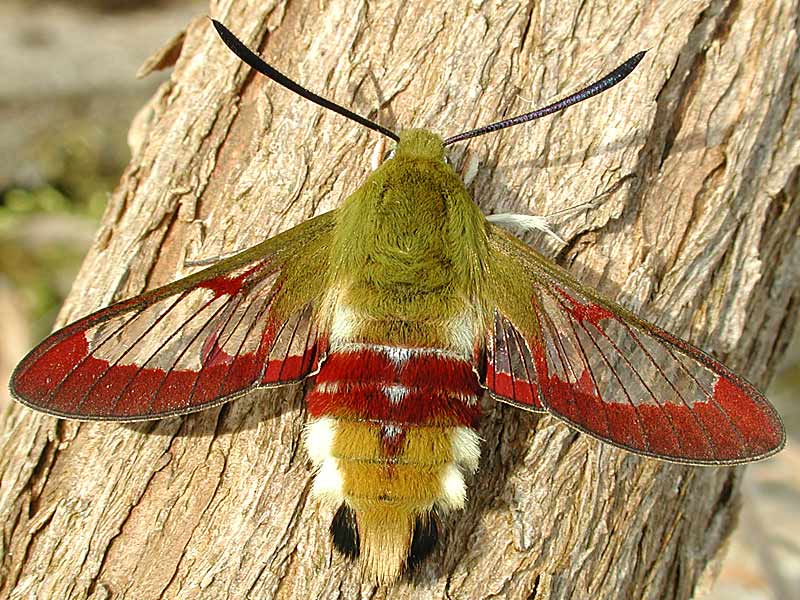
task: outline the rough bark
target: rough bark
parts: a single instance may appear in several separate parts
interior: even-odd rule
[[[513,3],[356,2],[292,3],[232,0],[212,3],[211,11],[272,62],[309,87],[391,126],[424,126],[447,135],[527,109],[585,84],[642,48],[652,49],[636,73],[622,87],[553,118],[475,140],[454,150],[454,157],[484,211],[550,213],[624,182],[597,207],[557,225],[567,248],[539,238],[530,240],[585,279],[655,322],[716,354],[763,388],[793,328],[800,289],[798,174],[798,6],[789,0],[628,2],[576,1]],[[413,579],[381,590],[361,583],[359,572],[332,551],[327,531],[330,516],[307,497],[312,474],[298,440],[305,420],[302,386],[260,393],[196,415],[137,425],[81,424],[44,417],[18,407],[8,417],[0,448],[2,545],[1,598],[615,598],[689,598],[710,581],[738,512],[741,469],[682,467],[632,456],[576,434],[548,417],[540,419],[485,400],[484,457],[470,488],[468,509],[448,520],[444,544]],[[110,203],[101,229],[61,316],[62,323],[188,272],[183,261],[241,249],[339,203],[367,173],[377,135],[307,103],[250,72],[222,46],[205,18],[199,18],[151,63],[161,67],[177,56],[172,77],[140,112],[131,129],[132,161]]]

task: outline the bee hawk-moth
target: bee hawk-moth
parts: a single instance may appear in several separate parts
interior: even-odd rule
[[[275,71],[215,20],[214,25],[225,43],[246,63],[290,89],[392,139],[396,144],[387,159],[335,210],[316,217],[188,277],[102,309],[53,333],[23,359],[10,380],[13,396],[28,407],[64,418],[131,421],[181,415],[221,404],[257,388],[295,383],[315,376],[307,401],[306,449],[316,469],[312,494],[331,505],[333,544],[347,556],[359,557],[368,579],[386,584],[426,557],[437,542],[441,515],[465,507],[466,475],[478,469],[480,402],[484,389],[494,398],[526,410],[554,415],[573,428],[633,453],[698,466],[735,464],[767,457],[783,447],[784,431],[776,411],[754,387],[698,348],[647,322],[589,288],[483,215],[445,156],[449,144],[547,115],[606,90],[628,76],[645,55],[640,52],[598,82],[550,106],[445,139],[421,128],[394,132],[312,93]]]

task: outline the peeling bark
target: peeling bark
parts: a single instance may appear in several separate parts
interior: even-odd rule
[[[596,208],[557,225],[568,246],[560,250],[542,237],[530,240],[581,277],[663,327],[716,354],[763,389],[794,327],[800,291],[800,226],[797,3],[780,1],[458,3],[386,2],[268,3],[254,0],[219,0],[209,10],[290,77],[391,127],[422,126],[449,135],[550,101],[606,72],[640,49],[652,48],[634,76],[613,91],[544,121],[472,140],[452,153],[483,211],[549,213],[590,198],[633,174]],[[598,443],[548,418],[540,419],[485,400],[481,469],[471,482],[468,509],[448,519],[444,543],[413,579],[382,590],[361,583],[358,570],[333,553],[327,531],[331,516],[307,498],[312,472],[298,442],[305,419],[301,386],[264,392],[188,417],[131,425],[58,421],[17,407],[8,415],[0,443],[2,550],[0,598],[562,598],[690,598],[709,576],[736,521],[741,468],[691,468],[642,459]],[[173,74],[135,119],[130,136],[134,156],[108,206],[101,229],[61,315],[61,323],[187,273],[184,262],[247,247],[304,219],[335,207],[366,175],[377,136],[252,74],[218,40],[206,18],[199,18],[149,65],[161,67],[176,59]]]

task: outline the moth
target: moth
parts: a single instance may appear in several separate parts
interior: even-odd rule
[[[445,139],[420,128],[397,133],[310,92],[269,66],[218,22],[212,22],[225,44],[249,66],[297,93],[392,139],[396,144],[386,159],[337,209],[311,219],[252,248],[180,280],[100,310],[53,333],[24,358],[11,376],[11,394],[25,406],[59,417],[90,420],[133,421],[181,415],[219,405],[257,388],[294,384],[314,375],[314,384],[306,398],[309,421],[303,438],[316,470],[312,494],[331,506],[333,545],[346,556],[359,559],[367,579],[388,584],[431,553],[439,534],[442,514],[465,507],[465,476],[478,468],[480,400],[484,390],[493,398],[528,411],[552,415],[576,430],[636,454],[690,465],[733,465],[767,457],[781,449],[786,435],[777,412],[753,386],[699,349],[648,322],[575,280],[570,274],[485,217],[446,158],[446,148],[456,142],[542,117],[598,94],[625,79],[645,56],[642,51],[590,86],[547,107]]]

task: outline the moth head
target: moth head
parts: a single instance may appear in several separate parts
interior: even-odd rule
[[[446,159],[444,143],[441,137],[429,131],[421,129],[409,129],[400,132],[399,136],[399,140],[394,150],[394,157],[442,162]]]

